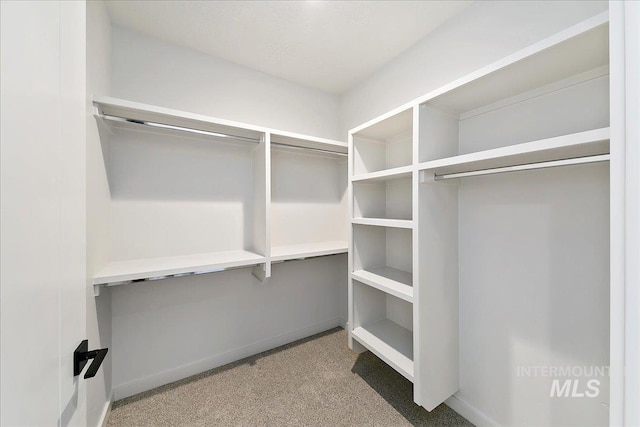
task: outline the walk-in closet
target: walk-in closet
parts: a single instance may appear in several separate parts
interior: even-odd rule
[[[640,1],[182,1],[93,1],[1,1],[2,41],[0,426],[349,426],[358,425],[525,426],[639,426],[640,164]]]

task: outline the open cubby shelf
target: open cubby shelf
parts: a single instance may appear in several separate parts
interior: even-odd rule
[[[409,380],[413,381],[414,375],[413,335],[411,331],[412,327],[413,307],[407,301],[357,281],[354,284],[354,300],[359,308],[355,313],[354,326],[351,335],[367,348],[377,355]]]
[[[387,181],[358,182],[353,185],[353,223],[375,225],[410,228],[412,216],[412,179],[407,178]]]
[[[413,342],[413,333],[409,330],[388,319],[384,319],[364,326],[357,327],[352,332],[353,337],[357,339],[360,343],[379,357],[410,381],[414,381]]]
[[[386,119],[358,133],[353,134],[353,166],[355,175],[376,176],[389,170],[412,165],[412,146],[413,142],[412,121],[412,109],[409,109]]]
[[[390,227],[353,224],[353,237],[354,271],[363,270],[371,271],[374,269],[388,267],[408,272],[412,271],[412,229]]]

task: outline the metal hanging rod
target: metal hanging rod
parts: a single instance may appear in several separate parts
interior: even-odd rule
[[[272,142],[271,145],[274,146],[280,146],[289,148],[294,149],[312,151],[324,153],[341,156],[348,156],[348,154],[334,151],[316,148],[296,146],[296,145],[281,143],[276,142]]]
[[[259,143],[261,142],[260,138],[253,138],[234,135],[226,134],[218,132],[207,131],[190,128],[147,121],[142,120],[130,119],[115,116],[100,114],[99,117],[111,121],[137,124],[156,128],[174,130],[204,135],[237,140],[254,143]]]
[[[495,174],[516,171],[529,170],[581,164],[609,161],[611,155],[607,154],[599,155],[582,157],[552,161],[542,162],[511,166],[487,169],[465,172],[445,174],[440,175],[436,174],[433,176],[435,181],[475,176]]]

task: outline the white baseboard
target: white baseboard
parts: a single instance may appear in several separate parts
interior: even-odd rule
[[[446,400],[445,404],[477,427],[499,427],[500,425],[495,421],[466,402],[455,395]]]
[[[109,417],[111,412],[112,406],[114,399],[114,394],[113,390],[112,390],[109,395],[102,412],[100,417],[98,421],[97,427],[106,427],[108,422]]]
[[[298,330],[255,343],[208,358],[142,378],[118,385],[113,387],[113,400],[119,400],[196,374],[272,349],[342,325],[343,321],[339,317],[331,320],[323,322]]]

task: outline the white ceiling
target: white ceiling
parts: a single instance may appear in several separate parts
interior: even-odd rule
[[[107,1],[107,7],[113,24],[179,45],[190,48],[278,77],[333,93],[343,93],[467,6],[472,1]]]

